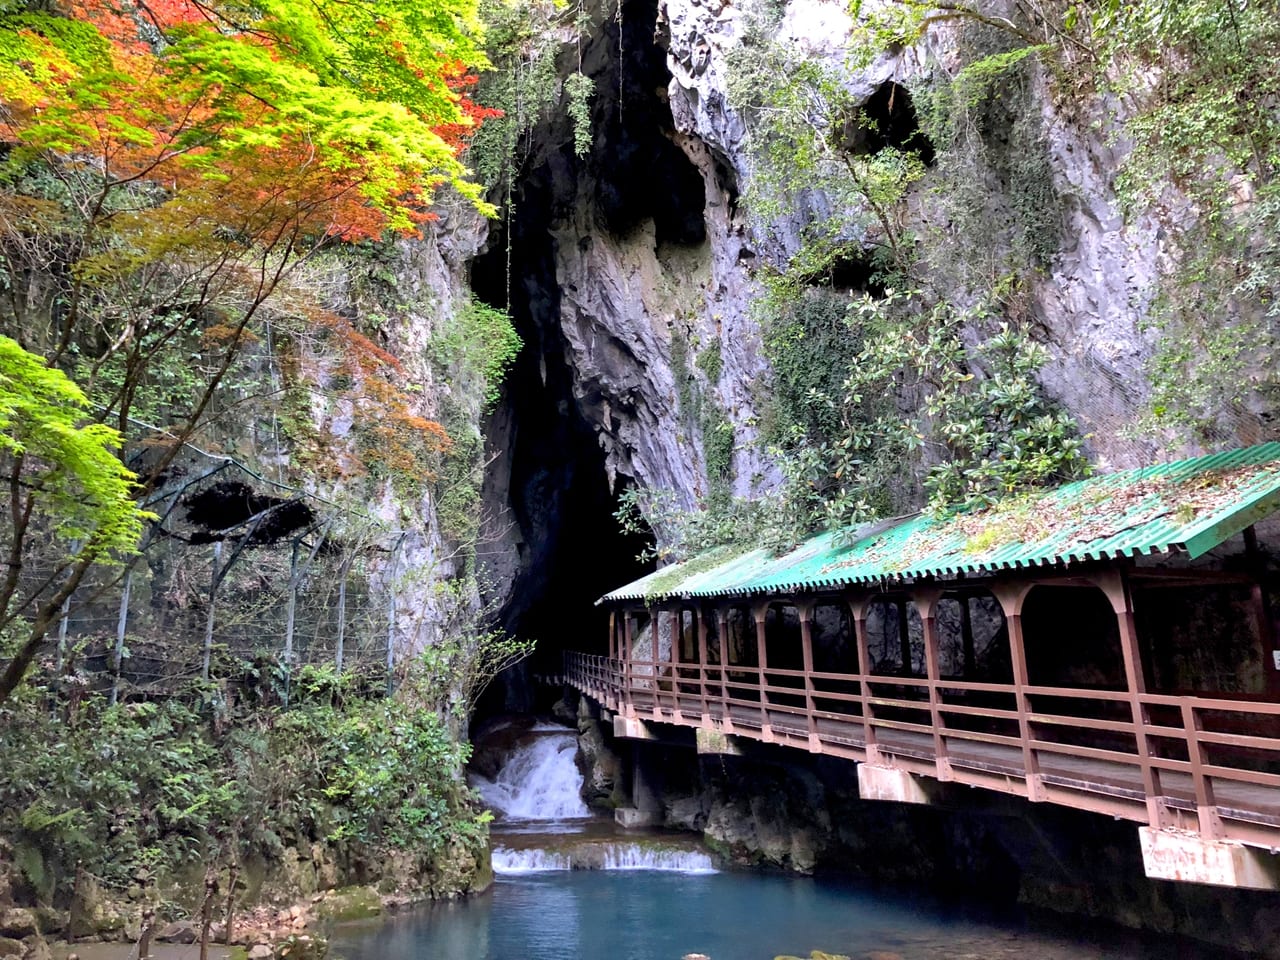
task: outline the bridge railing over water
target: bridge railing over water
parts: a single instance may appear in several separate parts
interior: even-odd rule
[[[841,672],[645,659],[623,659],[567,652],[565,670],[567,682],[621,716],[701,728],[893,768],[947,782],[957,782],[1143,822],[1158,829],[1171,827],[1197,833],[1208,840],[1232,840],[1269,849],[1280,845],[1280,703],[1260,698],[1221,698]]]

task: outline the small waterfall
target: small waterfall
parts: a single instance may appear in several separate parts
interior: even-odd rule
[[[567,870],[572,869],[572,861],[567,853],[538,848],[519,850],[514,850],[504,847],[497,847],[492,850],[491,861],[494,874],[509,875]]]
[[[606,845],[603,870],[647,870],[702,874],[716,872],[710,856],[702,850],[653,847],[635,843],[616,843]]]
[[[696,874],[716,872],[711,858],[695,840],[662,835],[643,838],[619,836],[612,821],[594,819],[581,798],[582,777],[574,762],[577,746],[576,733],[563,727],[540,724],[531,727],[508,724],[491,729],[485,746],[489,751],[487,771],[497,770],[491,779],[473,771],[470,781],[499,819],[494,828],[491,861],[495,874],[511,876],[575,870],[629,871],[661,871]]]
[[[541,848],[515,849],[499,846],[492,850],[492,865],[495,874],[508,875],[570,870],[655,871],[700,874],[716,872],[709,854],[692,846],[680,846],[631,842],[606,841],[573,844],[552,850]]]
[[[472,780],[485,802],[505,820],[557,820],[586,818],[591,815],[580,795],[582,777],[573,762],[577,746],[576,734],[561,727],[538,726],[517,744],[493,781],[477,775]]]

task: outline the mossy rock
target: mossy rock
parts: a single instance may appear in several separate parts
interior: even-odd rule
[[[377,890],[368,886],[355,886],[329,893],[315,908],[318,919],[329,922],[344,922],[372,918],[380,915],[382,911],[382,902]]]
[[[18,906],[0,910],[0,935],[16,939],[21,939],[39,932],[38,920],[33,911]]]
[[[491,859],[491,846],[486,846],[483,856],[477,858],[475,873],[467,891],[470,895],[485,892],[494,882],[494,874]]]

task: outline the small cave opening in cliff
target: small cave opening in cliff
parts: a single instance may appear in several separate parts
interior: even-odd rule
[[[877,299],[884,298],[886,291],[884,265],[878,261],[876,251],[850,251],[834,257],[820,269],[806,275],[802,278],[807,285],[854,293],[865,293]]]
[[[921,128],[912,97],[907,88],[893,81],[884,81],[859,109],[856,121],[847,126],[845,133],[847,148],[856,155],[872,155],[889,147],[908,152],[915,152],[926,166],[932,166],[935,160],[935,146]]]

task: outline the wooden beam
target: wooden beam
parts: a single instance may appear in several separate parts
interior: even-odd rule
[[[951,781],[952,777],[945,736],[945,722],[941,712],[940,671],[935,617],[937,604],[942,592],[936,588],[923,588],[916,591],[914,603],[921,618],[931,722],[935,752],[936,776],[941,781]]]
[[[872,702],[872,693],[869,680],[872,668],[866,631],[866,614],[869,603],[866,596],[850,598],[848,602],[854,630],[858,662],[858,677],[861,696],[861,706],[864,746],[868,763],[879,763],[881,759],[877,744],[876,728],[873,724],[874,716]]]
[[[1034,585],[1010,581],[996,587],[993,591],[1005,614],[1014,684],[1014,690],[1028,799],[1037,802],[1045,800],[1046,796],[1037,754],[1031,745],[1032,737],[1029,716],[1031,712],[1026,687],[1030,685],[1026,661],[1021,614],[1026,597]]]
[[[1126,688],[1130,704],[1136,745],[1146,798],[1150,825],[1159,831],[1173,822],[1163,802],[1160,771],[1151,764],[1151,749],[1146,730],[1148,721],[1147,710],[1141,699],[1147,691],[1147,684],[1135,621],[1132,592],[1122,568],[1097,575],[1095,582],[1110,601],[1118,623],[1122,656],[1126,678]]]

